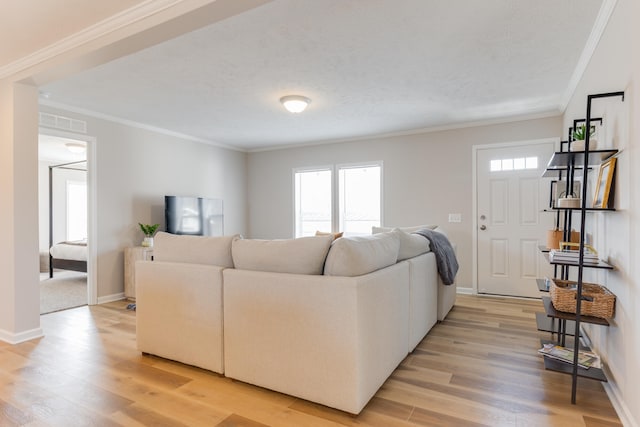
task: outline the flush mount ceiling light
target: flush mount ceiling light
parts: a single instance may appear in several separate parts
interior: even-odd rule
[[[280,101],[287,110],[292,113],[299,113],[305,110],[311,101],[309,98],[303,96],[297,95],[291,95],[280,98]]]
[[[70,143],[65,143],[65,146],[70,152],[75,153],[81,153],[85,152],[86,148],[85,144],[80,143],[76,143],[68,142]]]

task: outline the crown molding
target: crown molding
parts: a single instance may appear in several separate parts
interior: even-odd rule
[[[604,32],[617,3],[617,0],[604,0],[594,24],[591,32],[576,66],[567,86],[566,90],[560,99],[561,111],[565,111],[579,84],[596,49]]]
[[[51,59],[85,44],[91,42],[120,29],[183,3],[196,3],[195,5],[210,3],[211,0],[192,1],[188,0],[146,0],[140,4],[118,13],[72,35],[64,38],[26,56],[1,67],[0,68],[0,79],[6,78]]]
[[[160,134],[195,142],[233,151],[246,152],[247,150],[239,147],[228,145],[205,139],[155,126],[142,123],[127,119],[106,114],[61,103],[40,99],[38,104],[54,108],[67,112],[77,113],[82,115],[108,121],[135,128],[146,130]]]

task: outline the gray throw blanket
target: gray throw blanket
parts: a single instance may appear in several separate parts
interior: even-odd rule
[[[437,270],[444,284],[449,285],[453,284],[459,267],[453,247],[448,239],[444,234],[426,228],[415,231],[414,234],[418,234],[428,239],[430,243],[431,250],[433,251],[436,258]]]

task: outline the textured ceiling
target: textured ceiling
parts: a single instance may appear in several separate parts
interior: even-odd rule
[[[604,0],[446,0],[275,0],[260,7],[41,88],[50,94],[50,102],[177,132],[203,141],[250,150],[295,144],[354,138],[447,126],[461,126],[465,123],[539,114],[559,114],[600,9]],[[307,111],[296,116],[286,112],[278,102],[281,95],[300,94],[313,99]]]

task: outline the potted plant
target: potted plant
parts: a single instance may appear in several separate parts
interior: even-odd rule
[[[153,247],[153,237],[159,226],[159,224],[153,224],[153,225],[138,223],[142,231],[145,236],[143,241],[141,245],[144,247]]]
[[[585,147],[586,129],[586,125],[582,125],[578,126],[572,131],[573,140],[571,143],[571,151],[584,151]],[[596,149],[596,140],[591,138],[595,135],[595,126],[590,126],[590,150]]]

